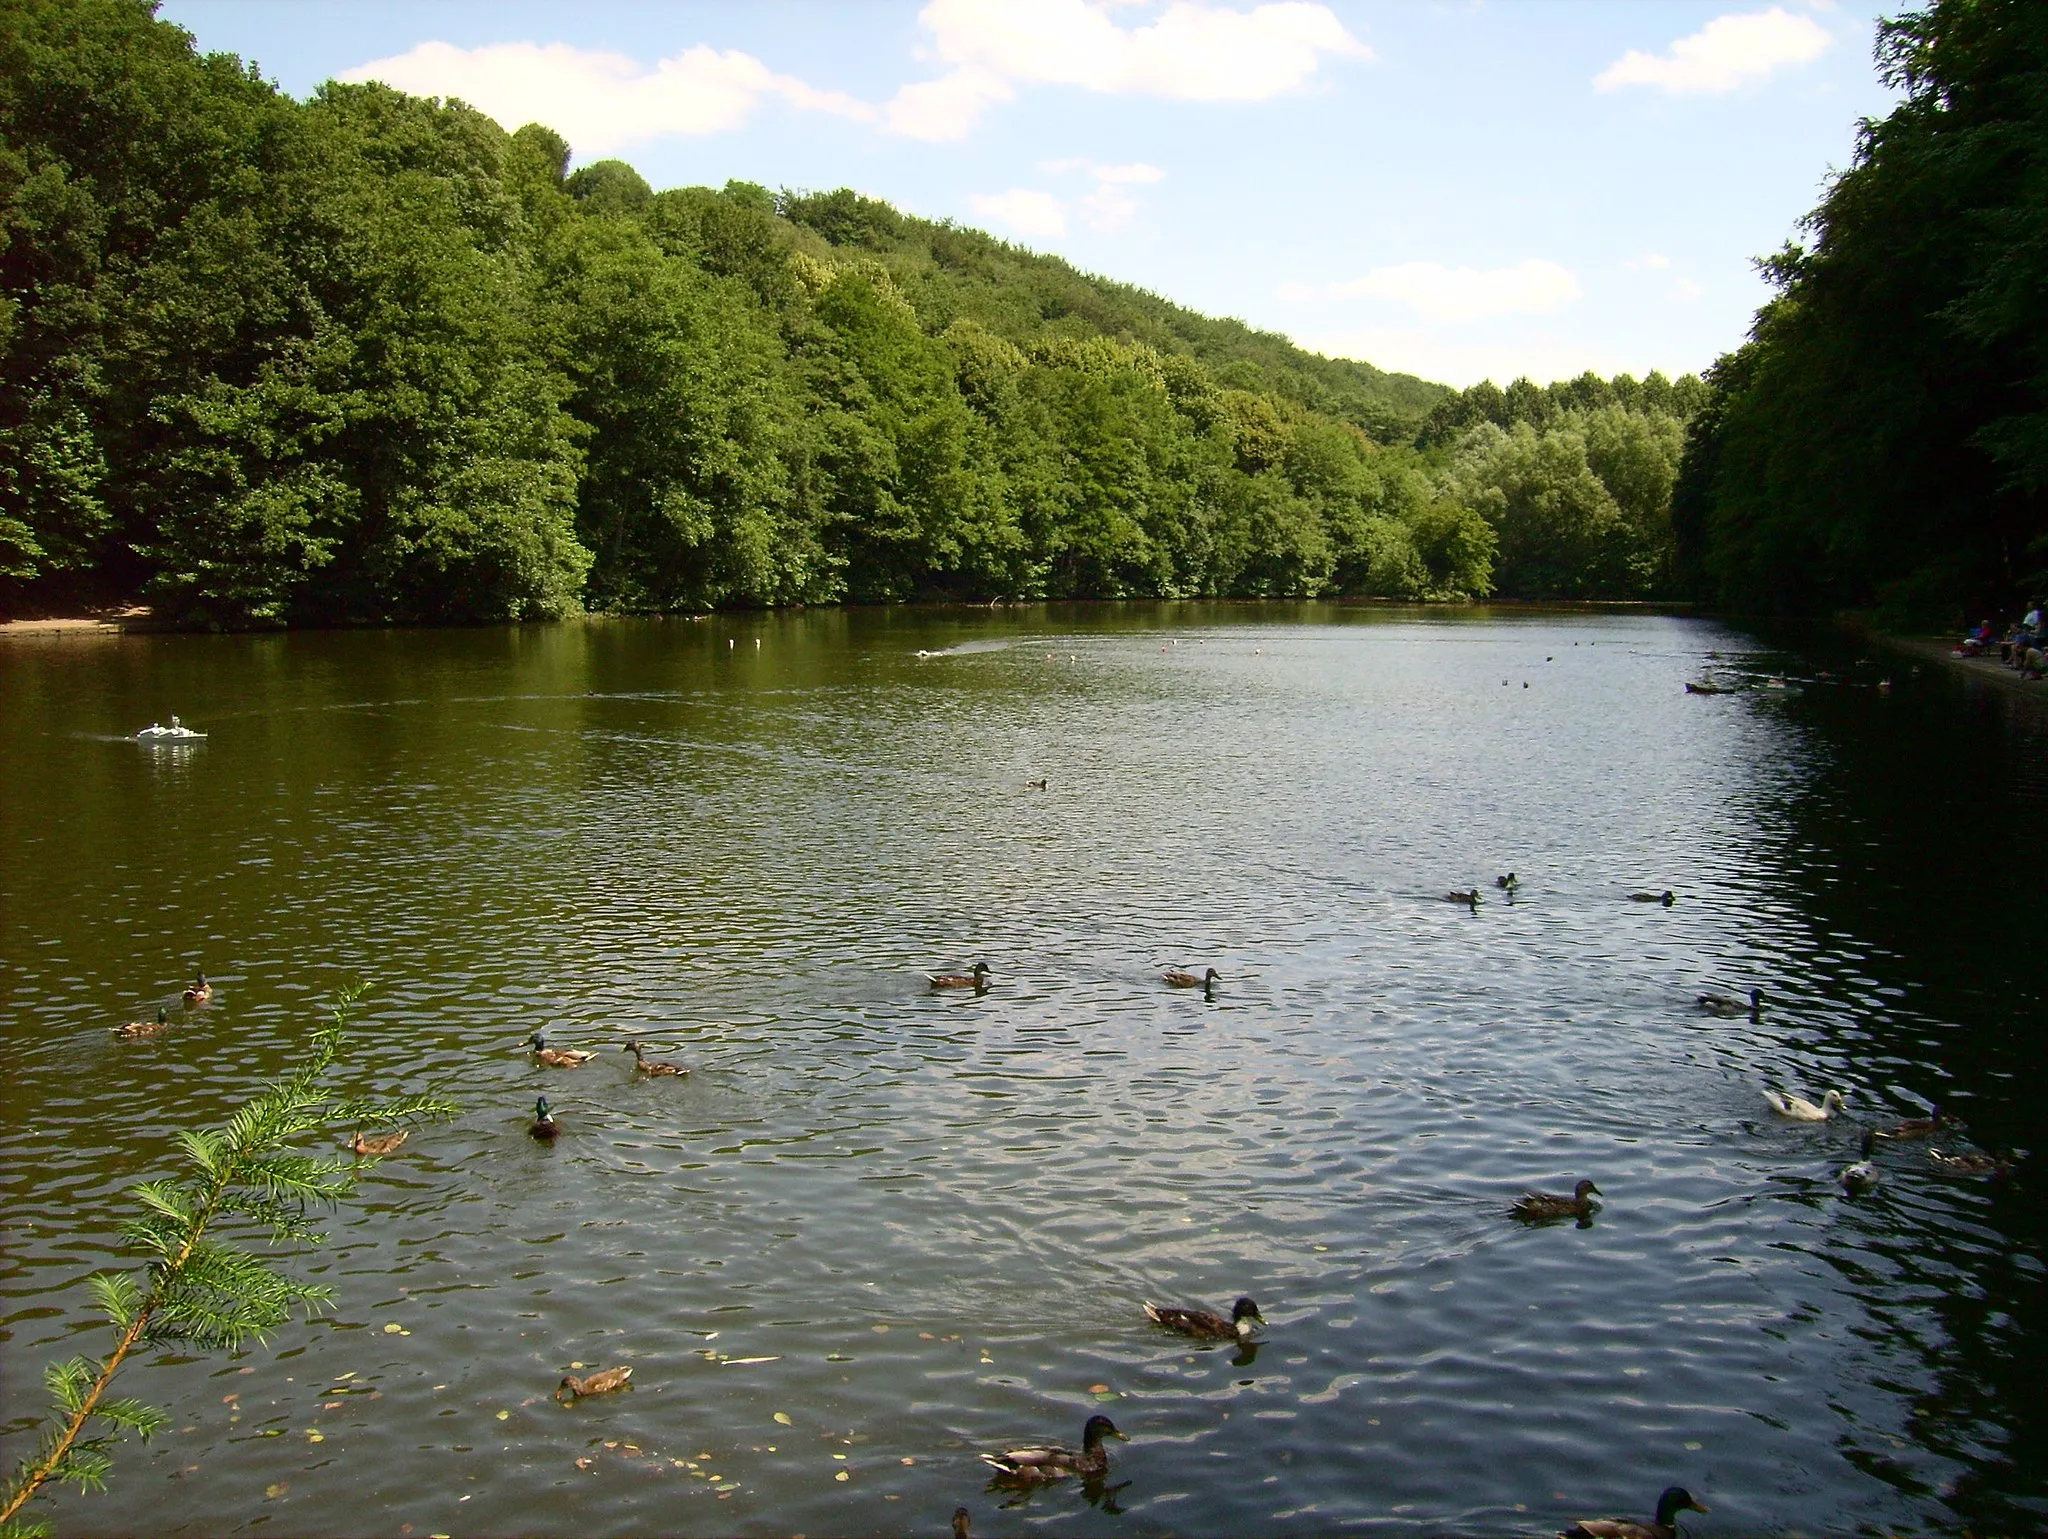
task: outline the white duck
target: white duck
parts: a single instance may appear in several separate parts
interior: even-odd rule
[[[1819,1104],[1787,1092],[1765,1090],[1762,1095],[1773,1112],[1792,1120],[1810,1122],[1823,1122],[1831,1119],[1835,1112],[1844,1108],[1846,1101],[1843,1091],[1834,1090],[1827,1091]]]

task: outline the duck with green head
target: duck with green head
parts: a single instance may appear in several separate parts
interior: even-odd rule
[[[1592,1200],[1593,1196],[1604,1195],[1591,1179],[1581,1179],[1571,1195],[1536,1191],[1527,1191],[1512,1204],[1510,1211],[1515,1218],[1528,1222],[1544,1222],[1572,1217],[1587,1222],[1598,1207]]]
[[[1179,1333],[1202,1339],[1246,1340],[1265,1323],[1257,1305],[1249,1296],[1241,1296],[1235,1302],[1229,1318],[1210,1311],[1162,1306],[1147,1302],[1142,1306],[1148,1318],[1156,1324]]]
[[[596,1057],[596,1052],[587,1050],[551,1048],[547,1045],[542,1031],[536,1029],[526,1040],[536,1060],[544,1066],[559,1068],[579,1068]]]
[[[979,1454],[981,1460],[996,1469],[995,1481],[1022,1484],[1054,1481],[1077,1475],[1087,1480],[1107,1473],[1109,1456],[1103,1444],[1106,1436],[1129,1441],[1106,1415],[1092,1414],[1084,1426],[1083,1445],[1079,1452],[1057,1445],[1013,1449],[1001,1452]]]
[[[965,973],[934,973],[926,974],[929,986],[932,990],[971,988],[979,993],[987,989],[992,970],[984,960],[976,963],[970,971]]]
[[[1705,1513],[1710,1509],[1699,1503],[1685,1488],[1673,1486],[1663,1491],[1658,1501],[1655,1519],[1648,1523],[1625,1519],[1602,1519],[1582,1520],[1560,1534],[1560,1539],[1678,1539],[1677,1514],[1682,1511]]]
[[[553,1142],[559,1135],[561,1130],[552,1113],[551,1105],[546,1097],[542,1096],[536,1100],[535,1118],[528,1130],[530,1137],[545,1142]]]
[[[167,1008],[159,1007],[155,1021],[134,1021],[112,1028],[114,1034],[125,1039],[133,1039],[153,1036],[167,1030],[169,1025]]]

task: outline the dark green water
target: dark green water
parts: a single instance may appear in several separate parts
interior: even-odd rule
[[[100,1343],[82,1280],[114,1260],[124,1186],[164,1169],[173,1131],[210,1122],[290,1057],[333,988],[373,981],[352,1040],[365,1086],[442,1091],[463,1108],[378,1169],[312,1269],[339,1294],[335,1314],[237,1358],[138,1362],[122,1388],[173,1409],[173,1431],[121,1454],[110,1490],[56,1509],[64,1534],[938,1534],[965,1504],[979,1534],[1544,1533],[1585,1514],[1645,1515],[1662,1485],[1684,1483],[1713,1509],[1689,1534],[2026,1531],[2048,1527],[2043,1169],[1995,1183],[1941,1175],[1918,1143],[1884,1149],[1880,1190],[1851,1202],[1835,1186],[1858,1129],[1941,1103],[1982,1147],[2041,1147],[2048,740],[2042,715],[1948,677],[1671,617],[1186,607],[795,615],[446,632],[27,640],[0,645],[0,1041],[5,1047],[4,1455],[26,1451],[43,1361]],[[1122,1426],[1110,1491],[987,1492],[975,1450],[1077,1435],[1096,1408]],[[1142,1300],[1225,1306],[1252,1293],[1271,1324],[1256,1353],[1191,1346],[1146,1325]],[[1607,1193],[1593,1225],[1524,1229],[1504,1215],[1517,1190],[1583,1177]],[[112,1039],[203,965],[220,993],[152,1042]],[[1852,1091],[1848,1122],[1786,1124],[1760,1098],[1767,1085]],[[572,1365],[633,1364],[633,1391],[563,1409],[547,1396]],[[533,1027],[604,1052],[584,1070],[540,1070],[518,1044]],[[985,996],[929,994],[920,972],[989,960],[998,982]],[[125,736],[176,711],[210,736],[189,749],[146,749]],[[618,1044],[638,1034],[695,1073],[637,1082]],[[1766,990],[1761,1020],[1702,1015],[1696,992]],[[1688,697],[1710,651],[1733,676],[1796,685]],[[1160,986],[1169,965],[1219,968],[1214,1000]],[[522,1135],[543,1090],[568,1131],[552,1149]],[[1440,896],[1480,883],[1476,915]]]

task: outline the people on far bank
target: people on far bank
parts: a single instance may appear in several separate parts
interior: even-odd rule
[[[1969,631],[1954,650],[1955,655],[1966,657],[1989,656],[1995,648],[2000,662],[2020,672],[2024,679],[2038,680],[2048,675],[2048,630],[2044,630],[2043,614],[2044,600],[2037,596],[2031,602],[2028,612],[2001,635],[1994,621],[1988,618]]]

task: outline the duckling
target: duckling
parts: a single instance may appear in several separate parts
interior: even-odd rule
[[[1444,895],[1444,901],[1464,904],[1476,912],[1480,899],[1479,890],[1476,886],[1468,891],[1452,890]]]
[[[646,1060],[644,1056],[644,1047],[639,1041],[633,1040],[626,1043],[623,1050],[635,1055],[637,1071],[652,1076],[684,1076],[690,1072],[688,1068],[672,1062]]]
[[[1201,988],[1207,991],[1212,990],[1216,982],[1222,981],[1222,975],[1212,966],[1202,975],[1179,969],[1166,969],[1162,975],[1163,980],[1169,987],[1184,988]]]
[[[1798,1095],[1785,1092],[1765,1090],[1762,1096],[1772,1111],[1791,1120],[1807,1122],[1825,1122],[1846,1105],[1846,1098],[1843,1092],[1836,1090],[1827,1091],[1818,1105]]]
[[[1249,1296],[1241,1296],[1235,1302],[1229,1319],[1208,1311],[1159,1306],[1146,1301],[1143,1306],[1146,1316],[1156,1324],[1179,1333],[1203,1339],[1227,1339],[1242,1340],[1250,1337],[1255,1329],[1265,1323],[1256,1303]]]
[[[1930,1159],[1937,1167],[1960,1174],[2001,1177],[2011,1174],[2021,1156],[2013,1151],[2003,1157],[1987,1153],[1967,1151],[1953,1155],[1930,1149]]]
[[[1590,1200],[1597,1195],[1604,1195],[1593,1181],[1584,1178],[1577,1183],[1572,1195],[1533,1191],[1526,1192],[1512,1204],[1510,1211],[1513,1217],[1530,1222],[1544,1222],[1566,1218],[1589,1219],[1598,1206]]]
[[[1019,1448],[997,1453],[984,1453],[978,1456],[997,1471],[996,1481],[1027,1483],[1054,1481],[1077,1475],[1088,1479],[1102,1476],[1108,1469],[1108,1454],[1102,1443],[1106,1436],[1128,1441],[1106,1415],[1094,1414],[1084,1425],[1083,1447],[1078,1453],[1058,1445]]]
[[[526,1039],[537,1061],[545,1066],[559,1068],[578,1068],[595,1058],[597,1053],[587,1050],[550,1048],[546,1045],[543,1033],[537,1030]]]
[[[1763,997],[1760,988],[1751,988],[1747,1005],[1740,999],[1717,993],[1705,993],[1696,996],[1696,1007],[1710,1014],[1728,1017],[1747,1015],[1754,1021],[1760,1014]]]
[[[1656,1518],[1649,1524],[1625,1519],[1581,1520],[1572,1527],[1562,1532],[1558,1539],[1679,1539],[1675,1516],[1684,1509],[1706,1514],[1710,1510],[1698,1501],[1684,1488],[1675,1486],[1666,1489],[1659,1497]]]
[[[113,1034],[124,1039],[134,1039],[153,1036],[168,1029],[169,1024],[167,1010],[160,1006],[155,1021],[134,1021],[112,1028]]]
[[[358,1129],[351,1137],[348,1146],[358,1157],[382,1157],[392,1154],[405,1143],[409,1135],[407,1131],[401,1130],[389,1134],[367,1137]]]
[[[1668,889],[1660,893],[1642,892],[1633,892],[1629,894],[1630,901],[1641,903],[1658,904],[1667,908],[1675,904],[1675,894]]]
[[[974,988],[978,993],[986,990],[991,972],[989,965],[984,961],[976,963],[969,973],[926,973],[930,989]]]
[[[183,991],[183,1002],[188,1007],[202,1006],[211,1000],[215,989],[202,970],[196,974],[194,982]]]
[[[582,1397],[611,1392],[626,1388],[634,1370],[631,1366],[600,1369],[585,1377],[564,1375],[554,1396],[559,1399],[566,1394],[570,1402]]]
[[[1875,1130],[1877,1138],[1904,1141],[1927,1138],[1946,1127],[1954,1125],[1952,1119],[1945,1119],[1937,1107],[1929,1106],[1929,1117],[1905,1119],[1889,1127]]]
[[[1861,1159],[1845,1168],[1839,1178],[1846,1195],[1857,1196],[1871,1191],[1879,1184],[1880,1174],[1873,1160],[1877,1134],[1872,1130],[1866,1130],[1861,1141]]]
[[[553,1116],[549,1101],[544,1096],[537,1099],[535,1111],[535,1119],[528,1129],[530,1137],[546,1142],[551,1142],[559,1136],[561,1130]]]

